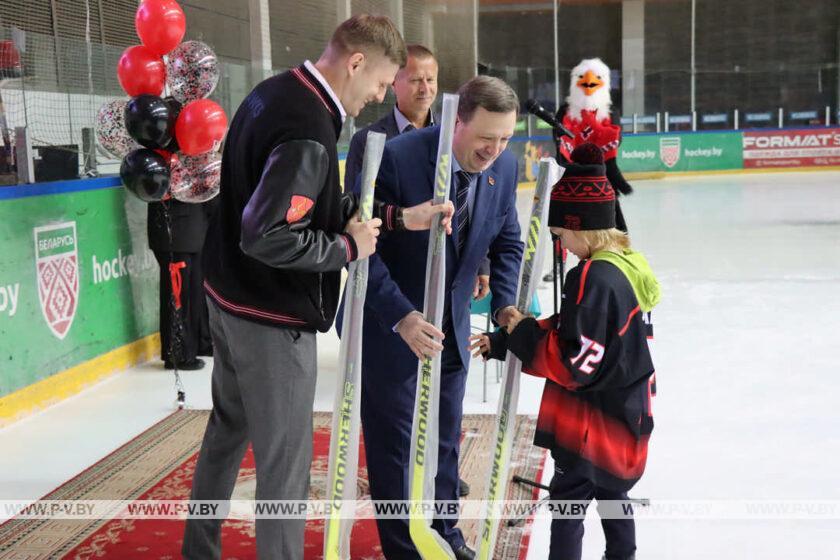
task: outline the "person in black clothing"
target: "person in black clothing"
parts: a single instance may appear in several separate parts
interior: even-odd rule
[[[214,351],[212,382],[213,409],[207,425],[192,484],[191,500],[229,500],[241,460],[250,441],[254,449],[258,500],[307,500],[312,456],[312,413],[317,369],[315,331],[328,332],[333,322],[339,298],[340,271],[350,262],[373,254],[379,229],[428,229],[435,214],[446,212],[442,223],[451,230],[452,204],[433,206],[430,201],[407,209],[375,203],[373,220],[362,222],[357,219],[358,198],[340,191],[336,145],[345,115],[356,116],[368,102],[382,102],[389,84],[405,61],[405,45],[394,23],[386,17],[357,15],[338,26],[319,61],[306,63],[259,83],[241,104],[231,123],[223,153],[219,208],[204,246],[204,267]],[[303,558],[305,518],[289,519],[256,519],[257,557],[290,560]],[[221,520],[192,518],[187,520],[182,549],[184,558],[206,559],[221,558]]]
[[[149,203],[147,215],[147,231],[149,247],[154,253],[160,269],[160,308],[161,358],[166,369],[195,370],[202,369],[206,363],[196,356],[212,356],[213,352],[203,282],[201,255],[210,218],[215,204],[213,200],[199,204],[190,204],[171,199],[161,202]],[[179,333],[173,337],[173,326]],[[173,322],[173,309],[178,319]],[[167,210],[169,214],[169,229],[166,217]]]

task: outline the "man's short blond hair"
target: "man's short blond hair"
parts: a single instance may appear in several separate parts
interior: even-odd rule
[[[376,53],[382,55],[401,68],[405,65],[407,58],[407,52],[405,43],[398,29],[391,19],[386,16],[378,16],[366,14],[360,14],[350,18],[339,25],[334,32],[329,43],[330,49],[345,54],[360,52],[367,55]]]
[[[406,46],[408,56],[420,60],[425,60],[430,58],[435,59],[433,52],[425,46],[420,44],[410,44]]]

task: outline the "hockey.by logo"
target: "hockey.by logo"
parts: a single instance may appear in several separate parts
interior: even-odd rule
[[[0,284],[0,315],[7,315],[12,318],[16,313],[18,306],[18,301],[20,290],[20,284],[18,283],[4,285]]]
[[[660,159],[668,168],[672,168],[676,165],[680,158],[681,141],[680,137],[660,138]]]
[[[64,339],[71,326],[78,306],[79,284],[77,242],[75,222],[67,222],[48,226],[36,227],[33,231],[34,235],[38,292],[42,313],[50,329],[57,338]]]

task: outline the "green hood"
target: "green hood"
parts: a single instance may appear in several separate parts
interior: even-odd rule
[[[626,248],[622,254],[608,251],[600,251],[592,255],[591,259],[610,262],[622,271],[629,281],[632,287],[643,312],[650,312],[660,299],[660,286],[646,259],[642,254]]]

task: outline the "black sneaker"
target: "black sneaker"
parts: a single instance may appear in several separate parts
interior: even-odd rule
[[[554,276],[553,272],[548,272],[543,278],[543,282],[551,282],[554,280]]]
[[[194,358],[194,359],[184,362],[177,364],[177,369],[183,371],[192,371],[199,370],[203,369],[205,365],[205,361],[199,358]],[[168,370],[175,369],[175,365],[171,362],[167,360],[168,361],[164,361],[164,368]]]
[[[464,497],[468,496],[470,492],[470,488],[469,484],[464,481],[465,480],[459,478],[459,497]]]
[[[455,556],[456,560],[474,560],[475,556],[475,551],[469,547],[465,544],[456,550],[453,551]]]

